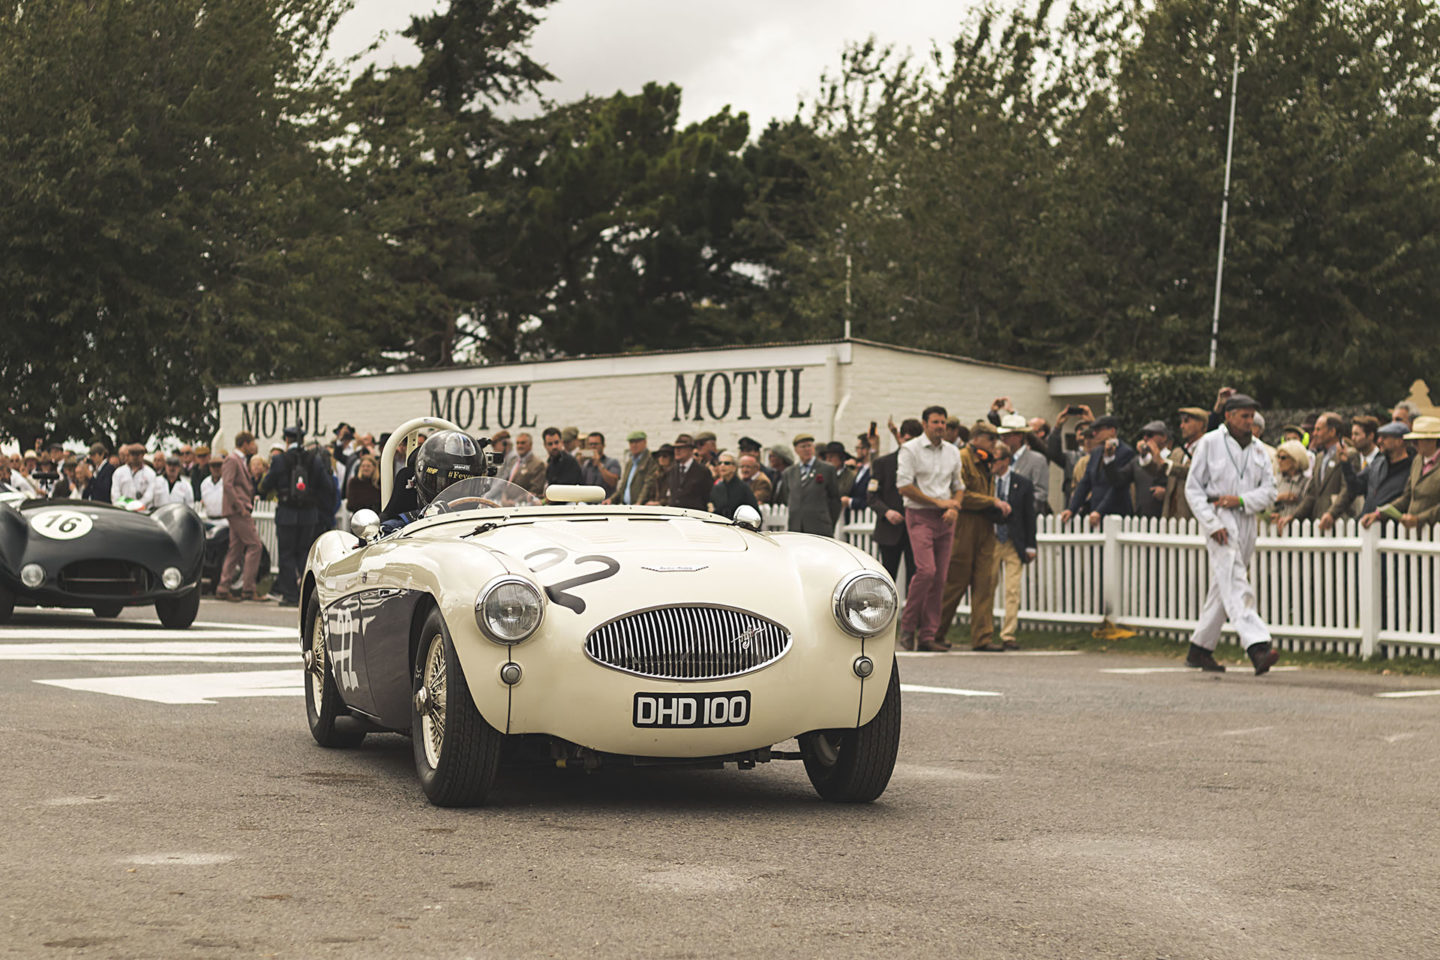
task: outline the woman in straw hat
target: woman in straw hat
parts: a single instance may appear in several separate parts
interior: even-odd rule
[[[1361,524],[1368,527],[1383,515],[1399,512],[1402,525],[1412,529],[1433,524],[1440,520],[1440,417],[1422,416],[1416,418],[1411,432],[1405,435],[1405,440],[1415,442],[1417,451],[1404,492],[1396,499],[1364,517]]]

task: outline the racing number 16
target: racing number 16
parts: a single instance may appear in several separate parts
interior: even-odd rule
[[[42,526],[48,529],[53,529],[63,533],[72,533],[80,524],[80,518],[72,514],[61,512],[54,512],[46,519]]]

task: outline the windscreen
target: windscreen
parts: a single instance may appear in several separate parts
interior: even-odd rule
[[[426,517],[445,512],[536,506],[540,506],[544,503],[524,488],[499,478],[488,477],[484,478],[472,478],[453,483],[440,492],[424,511]]]

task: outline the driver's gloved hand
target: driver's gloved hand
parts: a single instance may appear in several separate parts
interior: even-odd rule
[[[380,536],[386,536],[401,529],[412,521],[406,514],[401,514],[400,516],[383,522],[380,528]]]

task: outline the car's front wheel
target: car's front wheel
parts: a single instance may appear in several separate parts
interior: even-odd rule
[[[92,605],[92,611],[97,618],[110,619],[119,616],[123,608],[122,603],[102,603]]]
[[[317,598],[313,594],[307,602],[303,622],[305,626],[305,648],[304,655],[306,707],[308,724],[312,736],[320,746],[328,748],[352,748],[360,745],[366,734],[366,730],[347,727],[346,712],[334,679],[323,623]]]
[[[892,775],[898,751],[901,723],[901,711],[898,666],[892,666],[890,681],[880,710],[870,722],[858,728],[817,731],[801,736],[800,745],[807,774],[817,792],[823,799],[838,802],[871,802],[883,793]]]
[[[411,732],[415,762],[423,790],[431,802],[439,806],[472,806],[485,802],[497,776],[503,734],[487,723],[475,707],[465,677],[439,609],[432,609],[423,625],[413,672]]]
[[[160,599],[155,602],[156,613],[163,626],[169,629],[187,629],[193,622],[198,614],[200,599],[200,592],[198,586],[183,597]]]

